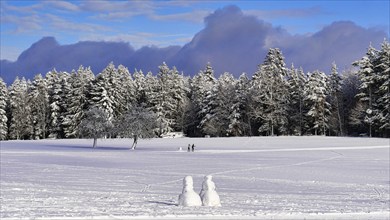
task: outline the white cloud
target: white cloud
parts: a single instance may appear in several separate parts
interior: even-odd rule
[[[118,12],[126,12],[126,11],[130,13],[136,11],[143,14],[149,13],[155,10],[155,6],[153,2],[149,1],[117,1],[97,0],[86,0],[81,3],[80,6],[84,11],[99,12],[107,13]]]
[[[20,16],[9,14],[4,14],[6,15],[2,15],[1,23],[9,23],[15,25],[16,27],[12,32],[11,30],[12,33],[17,34],[23,33],[40,30],[42,29],[42,24],[41,26],[42,21],[40,17],[38,15]]]
[[[74,22],[70,21],[58,16],[50,14],[46,14],[45,16],[48,21],[49,25],[50,28],[63,32],[73,31],[88,32],[107,31],[111,29],[107,27],[102,25],[101,25],[86,23]]]
[[[243,12],[247,15],[251,15],[257,17],[261,19],[271,19],[283,17],[294,18],[298,18],[311,17],[316,15],[323,14],[325,13],[321,7],[311,7],[309,8],[299,8],[291,9],[271,10],[243,10]]]
[[[92,17],[94,18],[113,21],[120,21],[120,19],[129,18],[136,16],[144,16],[148,18],[153,20],[164,21],[187,21],[192,22],[199,23],[203,22],[204,17],[212,13],[212,10],[206,10],[198,9],[187,12],[174,12],[167,14],[160,14],[159,11],[165,9],[172,7],[187,8],[195,3],[191,1],[141,1],[137,0],[133,1],[97,1],[89,0],[81,3],[81,8],[87,11],[100,12]]]
[[[41,9],[45,6],[41,3],[39,3],[27,6],[16,6],[10,5],[5,2],[1,2],[1,6],[2,14],[5,13],[16,13],[31,14],[35,12],[39,9]]]
[[[201,23],[206,16],[212,13],[212,11],[204,10],[194,10],[194,11],[183,13],[169,14],[165,15],[153,14],[149,15],[150,18],[155,20],[166,21],[188,21],[197,23]]]
[[[67,1],[62,1],[56,0],[58,1],[48,1],[47,3],[53,7],[58,9],[67,11],[76,12],[80,11],[80,7],[77,5]]]

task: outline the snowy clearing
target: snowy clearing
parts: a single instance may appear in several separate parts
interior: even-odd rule
[[[390,219],[390,174],[389,165],[390,139],[311,137],[244,137],[242,138],[175,138],[140,140],[136,150],[129,150],[132,139],[121,139],[99,140],[97,149],[91,149],[92,140],[2,141],[1,146],[1,219],[238,219]],[[179,196],[183,187],[183,179],[187,174],[193,177],[195,191],[199,192],[205,175],[211,174],[221,200],[222,207],[183,207],[177,206]],[[187,144],[196,144],[195,152],[186,152]],[[183,151],[178,151],[179,147],[183,147]]]

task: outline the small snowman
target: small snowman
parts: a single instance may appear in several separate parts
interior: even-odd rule
[[[200,195],[202,202],[203,206],[221,206],[220,199],[218,193],[216,192],[216,188],[215,184],[212,180],[212,176],[210,175],[209,175],[205,177],[203,182],[202,185],[202,189],[200,193]]]
[[[201,206],[202,204],[202,202],[198,194],[194,191],[193,186],[193,180],[191,176],[186,176],[183,180],[183,187],[182,194],[179,195],[179,206]]]

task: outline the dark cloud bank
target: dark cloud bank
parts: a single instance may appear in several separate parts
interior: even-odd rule
[[[112,61],[117,65],[122,64],[128,67],[130,71],[141,68],[144,72],[151,71],[156,73],[159,65],[165,61],[170,66],[175,66],[181,71],[188,75],[193,75],[203,69],[207,62],[211,62],[217,76],[226,71],[237,76],[246,71],[250,76],[256,69],[258,64],[262,63],[266,53],[270,47],[279,47],[285,56],[288,67],[292,63],[297,67],[302,66],[306,72],[318,69],[328,73],[334,60],[341,69],[350,67],[351,63],[364,55],[369,44],[379,47],[380,43],[389,36],[383,31],[372,29],[366,29],[348,21],[335,22],[325,27],[320,31],[310,36],[292,35],[280,27],[275,27],[270,24],[251,16],[244,15],[238,7],[229,6],[217,11],[205,18],[205,28],[195,35],[191,41],[182,47],[174,46],[164,48],[150,47],[144,47],[136,50],[127,43],[111,42],[81,42],[70,45],[59,45],[53,37],[46,37],[35,43],[28,49],[21,54],[15,62],[1,60],[1,76],[8,83],[12,83],[16,76],[24,76],[31,79],[35,74],[40,73],[44,74],[55,67],[59,71],[70,71],[79,67],[79,65],[90,66],[94,72],[98,73]]]

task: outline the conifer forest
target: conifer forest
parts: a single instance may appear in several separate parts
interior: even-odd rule
[[[105,136],[110,138],[123,137],[117,127],[125,127],[123,123],[136,120],[140,112],[149,112],[155,123],[147,123],[151,136],[160,137],[169,132],[182,132],[189,137],[271,136],[276,135],[311,135],[389,137],[390,125],[390,92],[390,43],[385,39],[379,49],[369,46],[365,55],[353,63],[349,69],[340,72],[335,61],[326,73],[319,71],[306,72],[301,68],[293,65],[287,66],[281,51],[277,48],[270,48],[265,58],[254,73],[243,73],[237,78],[230,73],[214,73],[212,64],[205,64],[205,68],[192,77],[164,63],[160,65],[157,73],[144,73],[140,70],[136,70],[132,73],[124,66],[111,63],[100,73],[95,76],[90,68],[81,66],[70,73],[53,70],[44,75],[38,74],[31,80],[16,78],[12,85],[7,85],[0,78],[0,140],[18,139],[73,138],[90,137],[85,132],[91,109],[101,109],[95,112],[100,119],[94,121],[105,125],[95,125]]]

